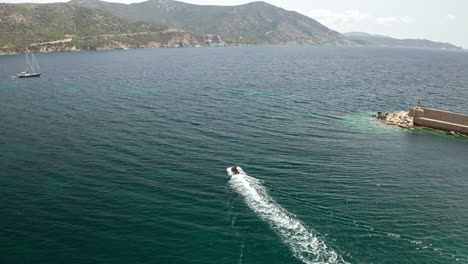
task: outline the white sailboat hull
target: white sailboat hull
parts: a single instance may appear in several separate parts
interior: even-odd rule
[[[36,77],[40,77],[41,73],[19,73],[17,74],[18,78],[25,78]]]

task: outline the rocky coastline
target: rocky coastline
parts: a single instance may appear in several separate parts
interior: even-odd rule
[[[172,48],[179,47],[198,47],[203,45],[184,46],[180,45],[162,45],[159,43],[152,43],[145,45],[118,45],[120,44],[112,45],[106,45],[101,47],[93,48],[78,48],[75,46],[67,47],[69,46],[59,46],[43,47],[37,50],[30,50],[30,52],[39,53],[59,52],[76,51],[81,51],[104,50],[118,50],[133,49],[156,48],[163,48],[161,47],[169,48],[174,47]],[[22,54],[27,52],[20,52],[0,51],[0,55],[7,55]]]
[[[248,44],[228,43],[223,40],[222,42],[200,41],[196,40],[192,41],[181,41],[178,39],[174,39],[166,43],[155,42],[151,42],[146,44],[141,44],[137,45],[133,44],[119,43],[110,44],[97,47],[92,47],[78,48],[77,46],[57,45],[42,45],[37,48],[26,48],[19,52],[13,51],[4,50],[0,49],[0,55],[8,55],[23,54],[28,52],[39,53],[59,52],[76,51],[108,50],[142,49],[149,48],[168,48],[191,47],[222,47],[265,46],[276,46],[299,45],[305,45],[303,44]]]
[[[373,117],[375,117],[383,123],[389,125],[395,126],[407,129],[414,129],[413,120],[413,119],[409,114],[409,112],[403,111],[400,111],[396,112],[378,112],[377,115],[373,115]]]
[[[53,42],[32,44],[27,47],[14,51],[0,48],[0,55],[7,55],[20,54],[28,52],[41,53],[55,52],[76,51],[105,50],[139,49],[146,48],[157,48],[164,47],[168,48],[183,47],[192,47],[211,46],[211,43],[199,39],[194,35],[186,33],[174,33],[170,32],[166,34],[172,34],[165,41],[159,41],[154,37],[144,41],[129,41],[114,39],[108,36],[102,37],[96,37],[94,42],[90,41],[84,44],[78,45],[71,41],[59,41]],[[152,36],[151,34],[140,34],[136,37],[143,35]],[[119,35],[114,36],[119,38]],[[106,41],[99,41],[103,39]]]

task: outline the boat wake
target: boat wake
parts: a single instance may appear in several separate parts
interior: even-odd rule
[[[347,263],[332,249],[326,245],[323,238],[313,230],[305,226],[296,216],[277,204],[273,198],[269,196],[266,189],[262,185],[260,180],[249,176],[240,167],[231,167],[226,170],[231,177],[229,182],[230,186],[238,193],[242,195],[249,208],[254,211],[256,215],[269,224],[272,229],[280,236],[283,241],[291,250],[295,257],[308,264],[330,264]]]

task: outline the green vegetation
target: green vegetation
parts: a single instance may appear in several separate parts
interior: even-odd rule
[[[87,50],[121,48],[139,48],[149,46],[167,46],[172,41],[185,38],[194,39],[200,39],[188,33],[173,31],[163,32],[169,27],[155,24],[147,24],[111,14],[105,11],[71,3],[56,3],[54,4],[0,4],[0,53],[11,53],[24,52],[27,50],[36,51]]]
[[[130,5],[93,0],[72,0],[73,2],[107,11],[119,15],[144,21],[150,23],[163,24],[198,34],[208,34],[219,35],[229,44],[308,44],[331,45],[350,45],[351,43],[346,37],[322,25],[312,18],[262,2],[253,2],[248,4],[236,6],[208,6],[196,5],[170,0],[151,0]]]

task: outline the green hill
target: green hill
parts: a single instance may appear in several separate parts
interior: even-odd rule
[[[53,4],[0,4],[0,54],[24,52],[28,50],[38,52],[73,50],[86,50],[170,46],[190,46],[202,44],[202,38],[186,32],[170,29],[166,26],[149,24],[114,15],[104,11],[71,3],[55,3]]]
[[[312,18],[262,2],[257,2],[236,6],[210,6],[196,5],[170,0],[151,0],[144,2],[127,5],[96,0],[72,0],[73,2],[107,11],[130,18],[152,23],[162,24],[199,34],[208,34],[219,35],[229,43],[236,44],[307,44],[330,45],[350,45],[351,41],[339,33],[329,29]]]

